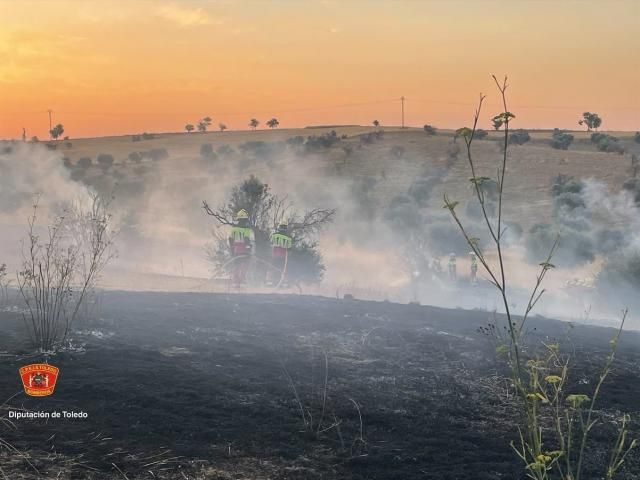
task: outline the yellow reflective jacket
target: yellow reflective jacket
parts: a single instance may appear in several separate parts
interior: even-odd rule
[[[272,247],[278,247],[286,249],[290,249],[292,245],[292,239],[288,235],[277,232],[271,234],[270,238]]]
[[[233,243],[247,243],[247,239],[249,243],[253,243],[254,239],[254,235],[252,229],[248,227],[233,226],[231,232],[231,238],[233,241]]]

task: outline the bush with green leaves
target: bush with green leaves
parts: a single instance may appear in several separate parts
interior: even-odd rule
[[[109,154],[99,153],[96,160],[98,164],[103,170],[107,170],[108,169],[112,166],[114,162],[114,157]]]
[[[153,161],[157,161],[164,160],[169,158],[169,154],[166,148],[159,148],[155,149],[151,149],[149,152],[150,157]]]
[[[299,135],[298,136],[292,137],[288,139],[287,138],[286,144],[292,146],[299,146],[303,144],[304,144],[305,140],[303,136]]]
[[[487,138],[488,137],[488,133],[486,130],[482,129],[477,129],[475,133],[475,138],[479,140],[482,140]]]
[[[550,142],[551,147],[555,149],[563,150],[567,150],[574,140],[574,136],[568,133],[563,131],[556,128],[553,132]]]
[[[215,155],[213,147],[211,144],[207,143],[208,144],[202,144],[200,148],[200,156],[205,159],[208,159],[213,158],[214,154]]]
[[[524,129],[516,129],[509,135],[508,140],[508,144],[522,145],[530,141],[530,135],[528,131]]]
[[[91,167],[92,165],[92,159],[89,157],[81,157],[77,162],[77,166],[82,169],[87,169]]]
[[[221,156],[225,156],[233,154],[234,152],[233,148],[226,144],[222,145],[217,148],[217,154]]]
[[[135,151],[130,153],[129,153],[128,157],[131,162],[137,163],[141,162],[142,158],[142,157],[139,152]]]
[[[591,142],[595,144],[597,149],[602,152],[624,154],[626,149],[621,145],[618,138],[608,134],[598,133],[593,133],[591,136]]]
[[[338,136],[336,131],[333,130],[329,132],[322,135],[317,135],[308,136],[305,141],[304,146],[306,153],[312,153],[328,149],[340,142],[340,138]]]

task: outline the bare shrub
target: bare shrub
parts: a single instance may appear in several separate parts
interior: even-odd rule
[[[100,272],[113,256],[113,232],[110,228],[111,217],[108,211],[109,204],[93,193],[90,197],[90,204],[86,207],[79,203],[67,207],[46,229],[46,234],[41,235],[37,226],[38,200],[34,205],[32,214],[28,221],[27,237],[23,243],[22,264],[17,276],[18,289],[28,309],[24,317],[34,348],[44,352],[54,351],[65,340],[82,304],[94,289]]]

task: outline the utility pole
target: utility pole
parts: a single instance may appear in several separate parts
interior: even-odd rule
[[[50,140],[52,137],[52,133],[51,135],[52,127],[52,110],[50,109],[48,109],[49,119],[49,130]]]
[[[404,111],[404,106],[405,98],[403,95],[401,98],[401,115],[402,119],[401,124],[401,128],[405,129]]]

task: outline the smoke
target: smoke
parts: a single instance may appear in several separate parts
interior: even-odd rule
[[[71,181],[68,173],[63,166],[62,156],[54,151],[49,150],[41,146],[19,142],[5,142],[0,149],[0,219],[6,224],[18,218],[25,219],[33,205],[36,196],[40,195],[43,208],[55,209],[61,205],[82,197],[87,194],[86,189]]]
[[[247,142],[237,145],[214,144],[202,154],[176,156],[169,144],[169,159],[134,161],[117,157],[110,167],[78,166],[76,162],[64,162],[61,154],[36,144],[6,144],[0,151],[0,220],[3,226],[0,263],[16,256],[35,194],[42,194],[40,204],[50,212],[86,194],[87,187],[114,198],[112,205],[120,230],[116,245],[120,257],[113,263],[108,284],[120,288],[152,288],[153,279],[140,280],[140,275],[159,275],[166,279],[163,288],[190,288],[205,283],[212,271],[204,250],[215,231],[224,236],[227,232],[201,209],[203,199],[213,206],[225,205],[233,187],[253,174],[270,186],[272,192],[286,199],[300,211],[316,208],[338,208],[335,220],[318,238],[326,270],[324,286],[304,288],[326,294],[345,287],[378,292],[377,297],[407,300],[416,281],[426,282],[424,301],[447,298],[447,306],[460,306],[459,299],[433,278],[441,258],[456,252],[461,270],[468,268],[466,258],[469,248],[456,225],[442,206],[440,192],[451,174],[445,151],[439,168],[436,161],[425,162],[423,154],[408,147],[400,159],[376,145],[329,135],[312,141],[313,148],[306,148],[304,142]],[[516,285],[525,287],[560,232],[560,246],[554,262],[564,274],[592,275],[598,290],[617,300],[637,290],[640,259],[639,217],[640,182],[631,178],[620,192],[612,193],[602,181],[557,177],[552,186],[553,215],[523,232],[519,223],[505,222],[504,238]],[[479,246],[492,254],[477,202],[471,200],[458,209],[470,236],[481,238]],[[497,187],[494,181],[483,184],[488,214],[492,219],[496,212]],[[200,279],[200,283],[180,284],[180,277]]]

